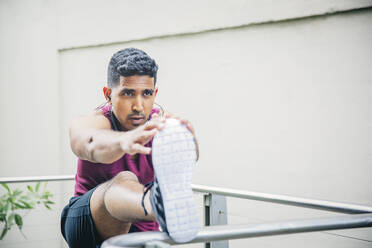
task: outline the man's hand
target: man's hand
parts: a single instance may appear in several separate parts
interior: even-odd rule
[[[161,118],[158,116],[153,117],[151,120],[133,130],[124,132],[120,131],[113,131],[109,120],[104,116],[102,111],[96,112],[88,116],[84,116],[77,119],[71,124],[70,131],[70,142],[72,150],[80,159],[89,161],[95,163],[111,164],[119,159],[126,153],[133,155],[137,153],[147,154],[151,153],[151,148],[143,146],[151,140],[158,130],[161,130],[165,125],[165,118]]]
[[[156,114],[154,114],[151,120],[145,123],[145,124],[134,129],[123,133],[123,138],[120,144],[121,147],[124,152],[130,155],[133,155],[138,153],[145,154],[151,154],[151,148],[143,146],[150,141],[154,136],[157,132],[159,130],[163,129],[165,125],[165,118],[161,117]]]
[[[169,112],[165,111],[164,113],[164,117],[167,118],[171,118],[178,119],[181,123],[185,125],[187,129],[191,132],[194,138],[195,143],[196,147],[196,161],[198,161],[199,157],[199,147],[197,137],[196,139],[195,131],[193,127],[189,121],[180,117],[176,116],[173,114]]]

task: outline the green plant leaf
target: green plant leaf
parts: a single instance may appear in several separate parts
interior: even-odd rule
[[[45,199],[48,200],[48,198],[53,196],[54,195],[49,192],[50,191],[45,191],[41,197],[41,199]]]
[[[4,212],[8,212],[9,208],[9,203],[7,200],[6,202],[3,209]]]
[[[3,183],[2,182],[2,186],[9,192],[7,193],[11,193],[11,191],[7,184]]]
[[[38,192],[39,191],[40,183],[41,182],[38,182],[35,187],[35,191]]]
[[[22,217],[18,214],[15,214],[15,221],[17,225],[19,228],[20,229],[22,229],[23,223]]]
[[[33,188],[29,185],[27,185],[28,190],[33,193],[34,192]]]
[[[31,204],[23,200],[19,200],[25,207],[27,209],[32,209],[33,207]]]
[[[4,227],[0,237],[0,240],[2,240],[6,234],[8,230],[8,229],[5,225]]]
[[[9,228],[13,225],[13,222],[15,217],[15,213],[11,213],[8,217],[7,220],[7,224]]]
[[[14,205],[18,208],[23,209],[27,209],[27,207],[18,203],[14,203]]]
[[[27,195],[21,195],[19,198],[19,202],[21,200],[26,201],[30,201],[30,197]]]
[[[23,192],[21,190],[17,189],[14,190],[12,195],[14,196],[12,197],[16,197],[18,196]]]
[[[32,209],[38,204],[42,203],[47,209],[51,210],[50,204],[54,204],[56,203],[49,199],[54,195],[45,189],[46,183],[45,183],[43,191],[39,193],[40,189],[41,183],[38,183],[33,187],[29,185],[27,187],[28,191],[24,192],[16,188],[13,192],[6,183],[1,185],[7,190],[7,193],[0,195],[0,220],[2,227],[2,231],[0,236],[0,240],[2,240],[13,226],[17,225],[22,235],[24,235],[22,231],[23,224],[23,220],[20,214],[16,213],[15,210],[22,209]]]

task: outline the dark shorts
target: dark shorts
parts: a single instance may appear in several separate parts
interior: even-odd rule
[[[99,236],[94,223],[92,217],[90,209],[90,200],[93,193],[96,188],[93,188],[87,192],[83,195],[71,198],[69,202],[64,208],[61,215],[61,231],[64,238],[68,244],[70,248],[99,248],[103,241]],[[130,228],[129,233],[138,232],[142,231],[135,226],[133,224]]]
[[[95,187],[81,196],[73,197],[70,199],[69,204],[65,206],[62,212],[61,217],[61,231],[64,238],[68,244],[70,248],[97,248],[101,246],[102,240],[100,240],[98,233],[96,229],[91,215],[90,206],[90,199],[95,189]]]

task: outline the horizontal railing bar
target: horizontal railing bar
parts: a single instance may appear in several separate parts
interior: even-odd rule
[[[205,193],[212,193],[232,197],[261,201],[281,204],[302,207],[335,212],[351,214],[372,213],[372,206],[366,206],[353,204],[334,202],[321,200],[311,199],[282,195],[278,195],[263,193],[224,188],[208,186],[192,184],[193,191]]]
[[[193,192],[212,193],[232,197],[268,202],[301,207],[316,209],[349,214],[372,213],[372,206],[367,206],[352,204],[320,200],[303,198],[290,196],[269,194],[249,191],[240,190],[209,186],[199,185],[193,184],[192,186]],[[30,182],[53,181],[57,181],[74,180],[75,176],[73,175],[58,175],[56,176],[49,176],[27,177],[8,177],[0,178],[0,183],[19,183]]]
[[[296,220],[267,223],[243,225],[230,225],[210,226],[204,227],[190,243],[210,242],[212,241],[236,239],[278,235],[319,231],[343,229],[368,227],[372,227],[372,214],[361,214],[359,215],[349,215],[314,219]],[[151,241],[162,241],[173,245],[177,244],[173,242],[165,232],[144,232],[142,233],[134,233],[116,236],[109,239],[103,243],[102,248],[113,248],[136,247],[142,246]]]
[[[59,181],[74,180],[76,176],[72,175],[58,175],[56,176],[45,176],[25,177],[6,177],[0,178],[0,183],[22,183],[33,182],[52,181]]]

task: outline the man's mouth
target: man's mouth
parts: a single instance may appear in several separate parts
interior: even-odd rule
[[[138,125],[142,124],[145,118],[145,117],[140,115],[138,116],[132,116],[129,118],[133,125]]]

